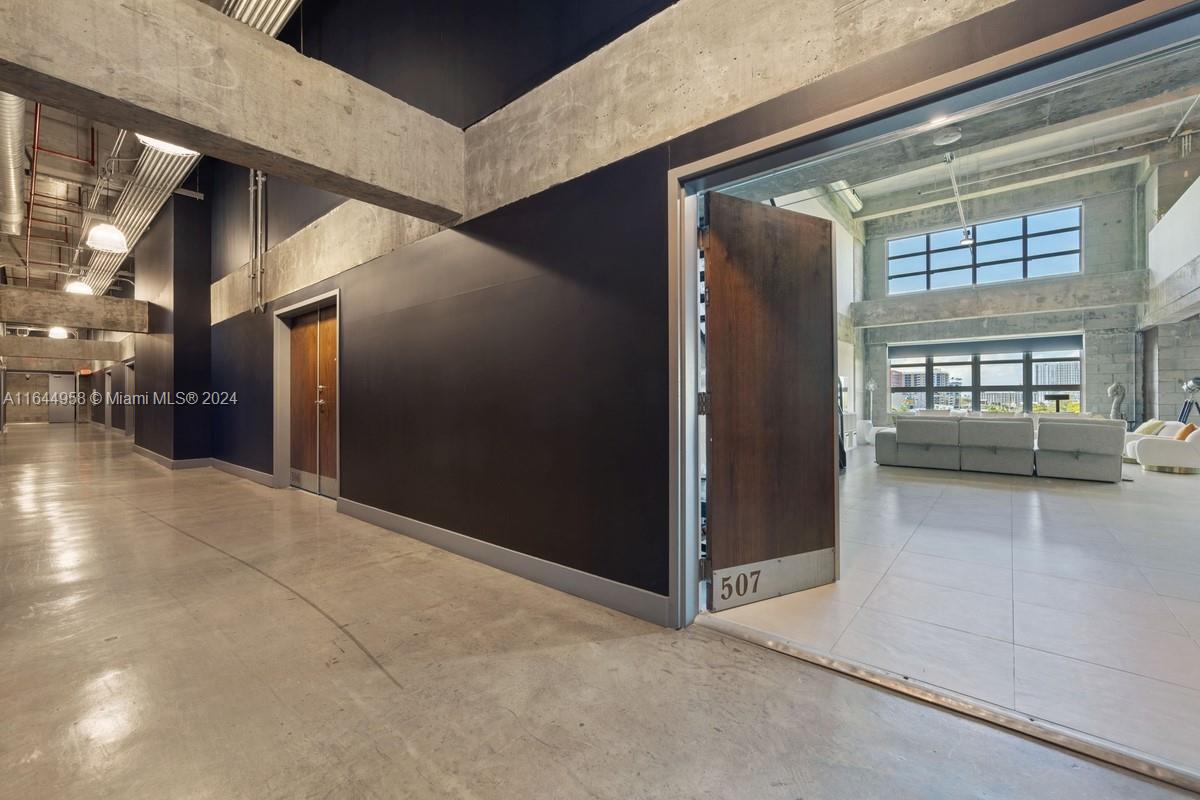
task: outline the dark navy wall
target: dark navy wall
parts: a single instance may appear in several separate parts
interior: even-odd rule
[[[149,332],[135,338],[136,388],[139,394],[157,395],[193,392],[201,396],[210,389],[211,353],[210,304],[210,210],[206,202],[175,195],[167,202],[135,247],[135,259],[138,265],[137,298],[149,302]],[[139,408],[134,417],[135,444],[175,460],[209,457],[210,453],[209,407],[198,403],[177,405],[151,402]],[[204,189],[208,189],[207,173],[202,169]]]

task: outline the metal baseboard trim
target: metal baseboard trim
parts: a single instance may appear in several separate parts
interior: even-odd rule
[[[133,445],[132,449],[134,453],[142,456],[160,465],[173,470],[209,467],[213,465],[211,458],[182,459],[176,460],[168,458],[158,453],[138,445]]]
[[[211,466],[219,470],[241,478],[261,484],[268,487],[274,488],[274,475],[212,457]]]
[[[551,562],[416,520],[340,497],[337,501],[337,510],[342,513],[530,580],[665,627],[672,627],[670,601],[668,597],[587,573],[573,568]]]
[[[1088,734],[912,679],[906,676],[851,660],[839,658],[814,651],[789,640],[777,638],[749,626],[706,613],[697,616],[695,623],[718,632],[855,678],[863,681],[1048,743],[1055,746],[1194,792],[1200,792],[1200,773],[1181,766]]]

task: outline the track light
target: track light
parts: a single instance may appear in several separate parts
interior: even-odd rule
[[[152,137],[137,133],[136,137],[140,143],[147,147],[172,156],[196,156],[200,155],[197,151]]]
[[[48,337],[54,339],[65,339],[69,338],[69,333],[64,327],[58,326],[54,326],[49,329],[48,333]]]
[[[81,279],[74,279],[67,283],[63,290],[69,293],[85,295],[93,295],[93,288]]]
[[[963,236],[960,241],[960,245],[965,246],[970,246],[974,245],[975,241],[969,228],[963,228]]]
[[[86,242],[86,246],[94,250],[122,254],[128,252],[128,244],[124,233],[112,224],[106,223],[100,223],[90,229]]]

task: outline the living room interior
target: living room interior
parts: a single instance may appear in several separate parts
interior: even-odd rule
[[[998,709],[1031,721],[1047,739],[1061,732],[1137,759],[1191,771],[1200,766],[1200,542],[1195,533],[1194,497],[1200,485],[1200,411],[1193,411],[1200,371],[1200,153],[1193,153],[1194,132],[1200,129],[1200,51],[1194,46],[1163,52],[757,176],[721,191],[832,221],[837,290],[837,358],[845,467],[839,478],[839,581],[715,613],[727,629],[744,628],[802,658],[894,679],[947,706]]]

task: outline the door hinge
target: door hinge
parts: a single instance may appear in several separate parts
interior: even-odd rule
[[[699,581],[712,581],[712,570],[711,561],[707,558],[701,558],[699,561]]]
[[[697,396],[697,415],[709,415],[711,408],[711,401],[709,393],[705,391],[703,392],[699,392]]]

